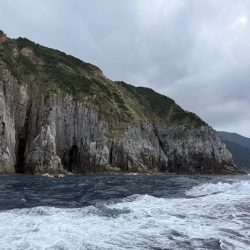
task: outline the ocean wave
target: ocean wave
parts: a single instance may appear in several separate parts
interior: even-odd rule
[[[39,207],[9,210],[0,212],[0,249],[102,249],[222,249],[248,249],[250,243],[248,230],[249,226],[250,206],[249,182],[244,181],[232,183],[209,183],[196,186],[185,193],[190,197],[176,198],[159,198],[149,195],[132,195],[110,204],[100,203],[96,205],[79,208],[71,208]]]
[[[242,192],[246,193],[245,190],[249,190],[250,188],[250,182],[248,181],[241,181],[237,182],[229,183],[224,182],[212,183],[207,183],[200,185],[195,186],[193,187],[189,190],[185,192],[186,195],[195,197],[202,196],[211,195],[221,193],[228,193],[230,192],[231,194],[236,193],[241,193],[242,195]]]

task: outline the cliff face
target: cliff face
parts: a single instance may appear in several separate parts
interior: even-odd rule
[[[238,171],[232,160],[231,155],[210,127],[194,114],[182,110],[174,101],[147,88],[137,88],[122,82],[113,82],[106,78],[98,68],[58,51],[49,49],[20,38],[15,40],[7,38],[2,33],[0,43],[0,173],[57,173],[65,171],[70,171],[76,173],[106,171],[161,171],[179,173],[205,173],[210,174],[237,173]]]

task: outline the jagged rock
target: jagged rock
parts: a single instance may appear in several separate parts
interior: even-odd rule
[[[232,160],[232,156],[218,138],[213,130],[196,116],[183,110],[170,99],[145,88],[137,88],[123,83],[113,82],[107,79],[98,68],[56,51],[50,50],[23,39],[12,40],[8,38],[0,44],[5,48],[0,54],[0,173],[41,173],[56,174],[68,171],[76,173],[107,171],[153,172],[158,171],[177,173],[195,173],[212,174],[235,173],[239,172]],[[50,57],[45,57],[46,53],[50,53]],[[53,65],[48,61],[53,59]],[[54,75],[59,70],[60,75]],[[69,84],[72,78],[75,82]]]
[[[1,69],[0,78],[0,174],[10,174],[15,172],[14,165],[16,160],[15,153],[16,138],[15,137],[15,120],[14,113],[15,101],[14,97],[15,89],[13,85],[12,86],[12,81],[14,81],[8,71]]]

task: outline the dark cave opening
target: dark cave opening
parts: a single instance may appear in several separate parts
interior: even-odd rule
[[[3,121],[1,124],[0,134],[3,135],[5,134],[5,123]]]
[[[16,173],[24,173],[25,171],[25,156],[26,140],[23,138],[22,137],[19,141],[18,149],[17,154],[17,159],[16,163],[15,168]]]
[[[78,147],[77,145],[73,145],[69,151],[69,171],[72,172],[72,170],[73,170],[76,165],[77,167],[78,161]]]
[[[113,141],[110,148],[109,160],[109,164],[112,165],[113,157]]]

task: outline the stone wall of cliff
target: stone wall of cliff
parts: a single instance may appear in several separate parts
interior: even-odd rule
[[[42,94],[34,95],[34,89],[32,95],[25,84],[18,84],[15,78],[11,75],[10,71],[2,67],[0,82],[0,110],[1,114],[0,155],[1,160],[0,169],[1,173],[12,173],[16,171],[20,173],[57,173],[66,170],[76,173],[105,171],[137,171],[141,172],[152,171],[161,171],[181,173],[224,173],[237,172],[229,152],[216,136],[213,130],[209,127],[204,125],[199,127],[189,127],[174,124],[170,126],[160,122],[143,122],[139,127],[128,126],[118,138],[112,138],[108,137],[109,124],[99,118],[98,113],[86,107],[78,101],[73,100],[71,96],[62,97],[55,94]]]
[[[196,116],[183,110],[170,99],[145,88],[138,88],[122,83],[115,83],[104,77],[99,69],[58,52],[40,47],[24,40],[18,42],[9,40],[2,42],[0,50],[0,89],[0,174],[23,173],[58,173],[66,171],[77,173],[105,171],[125,171],[152,172],[159,171],[175,173],[188,173],[217,174],[238,173],[238,168],[233,164],[232,156],[210,127]],[[46,60],[53,60],[53,64],[46,65]],[[55,65],[54,71],[50,68]],[[72,88],[76,88],[73,93]]]

